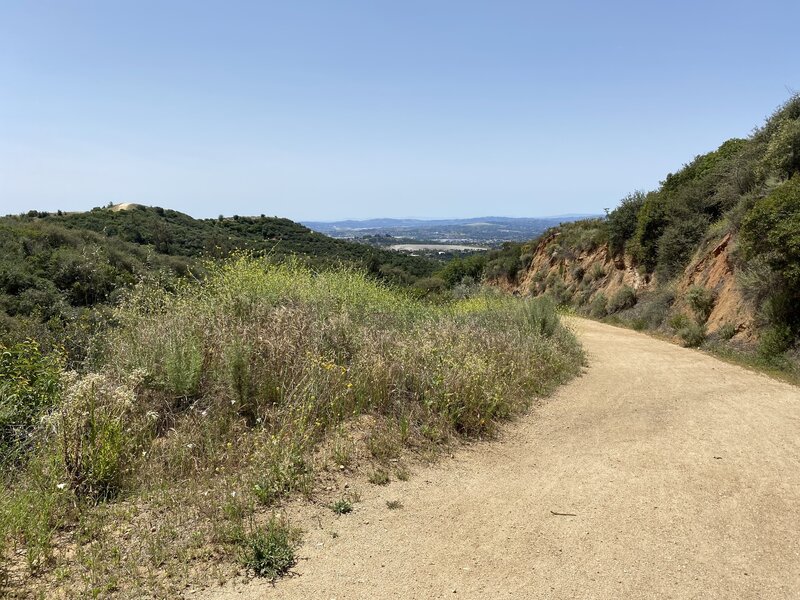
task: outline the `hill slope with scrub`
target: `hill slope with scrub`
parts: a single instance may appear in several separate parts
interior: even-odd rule
[[[656,191],[631,193],[605,218],[565,224],[546,232],[540,239],[518,248],[517,269],[494,280],[522,295],[550,295],[560,304],[572,306],[581,313],[679,337],[686,344],[751,349],[757,347],[759,358],[777,364],[796,363],[800,321],[800,106],[800,97],[794,96],[746,139],[729,139],[716,150],[697,157],[678,172],[667,176]]]
[[[191,275],[203,277],[203,260],[224,257],[235,251],[249,251],[267,254],[275,261],[296,258],[316,270],[346,265],[362,270],[378,280],[406,286],[424,279],[441,265],[437,261],[395,253],[344,240],[333,239],[286,219],[267,217],[234,217],[226,219],[196,219],[176,211],[138,205],[120,205],[115,207],[97,208],[85,213],[46,213],[33,210],[25,215],[0,217],[0,341],[10,342],[33,338],[46,347],[65,346],[71,357],[80,360],[85,356],[88,336],[99,328],[110,314],[110,307],[123,291],[143,279],[157,279],[168,288],[175,279]]]

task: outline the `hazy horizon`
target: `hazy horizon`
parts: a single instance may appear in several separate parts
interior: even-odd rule
[[[420,216],[384,216],[378,215],[359,218],[351,218],[347,217],[331,219],[318,219],[314,218],[302,219],[296,219],[296,222],[305,223],[314,223],[327,224],[345,222],[365,222],[383,220],[403,221],[408,220],[428,221],[451,220],[500,219],[540,219],[545,220],[562,218],[603,216],[601,213],[565,213],[561,214],[547,214],[513,215],[495,214],[453,215],[435,218]],[[162,205],[138,203],[120,203],[124,204],[136,204],[150,208],[158,207],[169,210],[176,210],[197,219],[214,218],[221,216],[225,218],[231,218],[235,216],[244,217],[258,217],[262,215],[269,217],[288,218],[284,215],[261,213],[219,213],[215,215],[200,215],[194,214],[190,211],[179,210],[169,205]],[[83,211],[74,211],[59,209],[46,210],[36,206],[32,206],[18,212],[0,214],[0,217],[27,213],[32,210],[55,213],[60,210],[65,213],[74,212],[85,212],[97,208],[109,208],[108,204],[105,205],[90,207]]]
[[[747,3],[682,1],[656,6],[623,2],[546,4],[522,2],[288,3],[34,2],[2,5],[0,18],[0,214],[40,210],[80,211],[107,204],[131,202],[174,209],[199,217],[270,214],[305,222],[376,218],[466,218],[473,215],[601,214],[632,191],[654,189],[667,174],[731,137],[745,137],[800,85],[793,50],[800,3],[765,1],[756,9]]]

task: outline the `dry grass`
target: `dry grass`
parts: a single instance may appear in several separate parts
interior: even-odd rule
[[[358,468],[359,457],[370,456],[360,467],[386,473],[391,465],[402,480],[408,473],[395,462],[405,448],[427,449],[464,437],[490,437],[499,421],[509,418],[577,373],[584,358],[573,336],[559,324],[552,307],[542,302],[487,295],[448,305],[427,305],[348,270],[318,274],[296,265],[274,265],[265,260],[242,256],[209,267],[208,279],[171,291],[149,286],[139,286],[117,311],[117,327],[98,342],[93,374],[69,377],[61,404],[44,421],[29,467],[11,476],[0,498],[0,540],[14,558],[10,561],[12,585],[26,593],[62,593],[69,597],[171,595],[190,579],[201,581],[237,572],[237,556],[252,571],[276,574],[260,562],[279,532],[267,515],[287,496],[313,493],[320,471]]]

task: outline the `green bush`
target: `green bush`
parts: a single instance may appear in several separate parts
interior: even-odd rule
[[[742,247],[747,257],[764,256],[772,269],[781,274],[791,286],[800,287],[800,176],[796,176],[777,188],[768,196],[756,202],[742,224]]]
[[[736,326],[731,323],[725,323],[718,329],[717,333],[720,339],[727,341],[731,339],[736,335],[737,331]]]
[[[311,469],[303,457],[301,448],[287,444],[279,444],[274,446],[273,451],[253,487],[253,493],[262,505],[270,506],[290,493],[298,491],[304,492],[309,489],[313,478]]]
[[[500,249],[490,250],[486,255],[486,261],[484,269],[484,274],[487,279],[494,280],[504,278],[514,281],[523,266],[521,259],[523,244],[512,242],[504,242]]]
[[[778,187],[766,197],[757,201],[742,223],[741,234],[741,244],[744,255],[752,265],[740,280],[745,290],[760,301],[760,308],[769,325],[779,328],[787,327],[791,337],[796,338],[800,330],[800,175],[796,175]]]
[[[668,321],[668,324],[673,330],[678,331],[686,327],[692,323],[692,320],[686,315],[682,313],[676,313],[671,316]]]
[[[711,314],[716,300],[714,292],[701,286],[692,286],[687,290],[686,297],[687,302],[694,313],[698,322],[702,324],[706,322]]]
[[[146,432],[147,422],[133,417],[136,407],[135,395],[130,384],[120,383],[105,375],[91,374],[82,377],[69,372],[65,386],[64,398],[58,411],[51,416],[56,434],[57,453],[69,482],[78,495],[100,501],[112,498],[121,490],[123,477],[127,469],[133,462],[143,443],[142,437]]]
[[[639,302],[642,306],[641,315],[643,322],[643,328],[656,329],[662,325],[675,299],[675,294],[673,289],[669,288],[664,288],[649,298],[647,302]]]
[[[607,307],[607,313],[612,314],[625,309],[633,307],[636,303],[637,299],[635,291],[629,286],[624,286],[618,290],[608,302]]]
[[[696,347],[701,345],[705,339],[706,335],[705,327],[703,325],[690,321],[689,321],[678,331],[678,335],[682,340],[685,347]]]
[[[257,576],[273,580],[286,574],[296,563],[295,548],[298,542],[299,534],[285,522],[273,515],[264,527],[255,527],[240,540],[242,564]]]
[[[609,247],[613,255],[619,255],[624,251],[625,245],[634,235],[636,231],[638,214],[645,202],[645,193],[637,191],[623,199],[618,207],[609,214],[607,220],[608,227]]]
[[[338,515],[348,514],[352,512],[353,508],[352,502],[346,498],[341,498],[333,503],[331,506],[331,510]]]
[[[193,396],[197,393],[202,372],[203,360],[203,351],[200,341],[189,328],[181,330],[169,332],[163,347],[163,384],[165,389],[176,396],[189,397]]]
[[[567,305],[571,304],[572,298],[572,294],[569,288],[561,277],[554,277],[546,293],[556,305]]]
[[[589,281],[596,281],[603,278],[606,274],[605,270],[602,265],[598,263],[594,263],[591,269],[588,274]]]
[[[780,121],[774,134],[770,140],[760,166],[764,175],[775,174],[781,178],[789,178],[795,173],[800,172],[800,119],[787,119]]]
[[[655,271],[661,281],[667,281],[680,274],[695,251],[698,243],[703,237],[708,228],[708,220],[703,214],[679,219],[665,227],[656,244],[656,260]]]
[[[58,353],[44,354],[35,342],[29,340],[8,346],[0,343],[0,466],[6,465],[8,461],[21,458],[30,445],[31,433],[41,415],[55,405],[59,398],[62,385],[62,356]]]
[[[466,277],[474,281],[478,281],[482,278],[486,264],[486,255],[482,254],[473,254],[466,257],[457,257],[447,262],[436,274],[437,276],[445,281],[448,287],[452,287],[463,282]]]
[[[419,291],[422,296],[440,293],[445,290],[447,286],[445,281],[438,277],[428,277],[417,280],[414,285],[415,290]]]
[[[607,309],[608,301],[606,297],[603,293],[599,293],[591,300],[589,311],[590,316],[597,318],[605,317],[608,313]]]
[[[650,193],[646,197],[638,213],[636,230],[631,245],[631,252],[638,265],[647,273],[653,272],[657,264],[657,245],[663,231],[667,224],[666,203],[663,197],[655,193]]]
[[[581,265],[577,265],[572,269],[571,274],[576,281],[581,282],[583,281],[585,273],[585,268]]]
[[[560,321],[556,311],[556,307],[550,298],[545,296],[524,301],[521,308],[523,312],[525,321],[529,329],[539,335],[546,337],[552,337],[560,326]]]
[[[790,328],[784,325],[772,325],[762,332],[759,341],[758,350],[759,356],[768,360],[777,358],[786,352],[791,346],[794,337]]]

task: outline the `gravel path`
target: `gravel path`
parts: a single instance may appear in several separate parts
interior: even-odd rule
[[[297,523],[307,530],[295,575],[272,586],[266,582],[232,583],[191,596],[213,599],[310,598],[318,599],[439,598],[677,598],[800,599],[800,389],[635,332],[575,318],[570,320],[588,352],[590,365],[586,373],[505,431],[500,442],[470,446],[439,465],[416,472],[408,482],[394,482],[386,487],[366,486],[354,513],[339,518],[318,510],[320,520]],[[400,500],[404,508],[388,511],[386,500]]]

